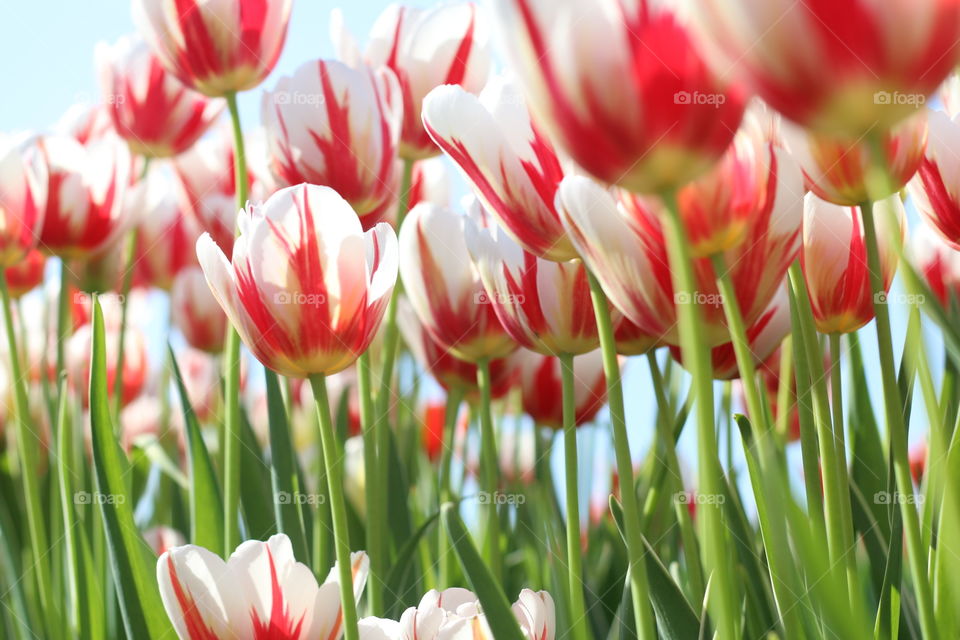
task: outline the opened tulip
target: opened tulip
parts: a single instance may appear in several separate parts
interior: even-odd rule
[[[341,605],[337,566],[333,568],[324,582],[319,585],[311,569],[294,558],[289,537],[278,533],[265,542],[250,540],[242,543],[225,562],[216,554],[202,547],[191,545],[176,547],[162,554],[157,562],[157,578],[165,610],[181,640],[199,640],[272,637],[281,640],[302,640],[308,638],[338,639],[342,634]],[[368,563],[365,553],[360,552],[350,555],[355,595],[358,600],[366,579]]]
[[[124,217],[125,196],[131,168],[130,156],[126,146],[113,136],[107,136],[83,146],[74,139],[58,136],[47,136],[37,142],[49,168],[46,206],[40,238],[40,249],[62,258],[81,258],[90,256],[115,241],[124,231],[128,222]]]
[[[281,374],[297,378],[338,372],[353,363],[374,338],[396,281],[397,269],[397,245],[394,230],[383,222],[364,234],[357,216],[349,204],[332,189],[311,185],[301,185],[279,190],[262,205],[250,207],[239,214],[239,233],[230,262],[207,233],[197,243],[198,256],[210,287],[245,344],[262,364]]]
[[[674,3],[652,3],[645,0],[603,0],[587,12],[579,0],[507,0],[491,4],[507,45],[508,58],[522,80],[534,112],[539,115],[550,134],[578,165],[604,182],[618,184],[632,191],[651,193],[673,189],[704,173],[724,153],[740,123],[746,96],[738,87],[725,86],[707,67],[687,26],[682,22]]]
[[[521,350],[510,356],[510,361],[518,367],[523,410],[539,425],[559,430],[563,427],[562,406],[560,400],[562,392],[561,364],[558,358],[539,354],[526,350]],[[579,426],[592,420],[606,401],[606,384],[603,368],[602,355],[598,349],[574,358],[575,383],[574,388],[575,410],[575,424]]]
[[[554,207],[554,194],[565,173],[561,161],[550,142],[531,117],[518,84],[502,76],[490,82],[478,97],[457,86],[443,86],[432,91],[424,101],[423,120],[427,130],[442,150],[457,164],[472,186],[476,195],[516,241],[533,254],[550,260],[569,260],[577,257]]]
[[[115,130],[126,141],[134,153],[150,157],[169,157],[185,151],[207,130],[223,109],[222,101],[210,99],[188,88],[166,71],[146,43],[137,38],[123,37],[112,46],[105,43],[98,44],[95,52],[99,69],[102,93]]]
[[[395,79],[385,74],[379,78],[368,68],[355,69],[337,61],[318,60],[304,63],[289,77],[281,78],[273,91],[264,92],[261,108],[273,173],[281,184],[291,185],[303,182],[330,186],[346,199],[368,227],[379,220],[396,199],[398,177],[396,173],[396,151],[399,132],[399,107],[396,101],[396,87],[390,88]]]
[[[442,85],[459,85],[471,93],[480,92],[487,80],[491,63],[488,48],[488,34],[480,12],[475,4],[467,2],[443,4],[430,9],[422,9],[396,4],[389,5],[374,23],[365,52],[361,54],[351,35],[344,30],[342,16],[336,11],[331,22],[332,37],[343,61],[355,68],[364,62],[372,68],[387,67],[394,73],[399,82],[402,100],[403,123],[400,139],[400,156],[407,159],[421,159],[438,154],[439,150],[427,134],[421,121],[421,112],[424,99],[431,90]]]
[[[5,277],[11,298],[19,298],[42,284],[44,277],[44,271],[46,264],[46,258],[42,252],[36,249],[31,249],[24,258],[12,266],[6,268]]]
[[[874,301],[870,280],[861,211],[854,207],[843,207],[825,202],[810,193],[805,199],[803,242],[801,261],[817,328],[822,334],[854,332],[874,318]],[[899,194],[873,204],[873,212],[877,226],[884,291],[889,291],[897,265],[896,253],[890,243],[889,212],[902,223],[905,216]],[[881,297],[876,303],[886,303],[886,297]]]
[[[954,0],[919,0],[908,2],[875,2],[868,0],[834,0],[830,2],[796,2],[792,0],[698,0],[695,13],[706,41],[713,44],[709,58],[717,64],[718,71],[729,73],[732,65],[764,100],[788,118],[810,129],[833,135],[857,137],[887,129],[917,110],[960,60],[960,5]]]
[[[807,132],[794,125],[784,124],[783,134],[790,152],[804,170],[807,187],[822,199],[839,205],[856,206],[869,200],[882,199],[902,189],[920,168],[928,138],[926,111],[920,111],[889,129],[878,132],[881,158],[871,141],[863,137],[853,138],[842,138]]]
[[[207,284],[203,271],[198,267],[191,266],[181,271],[174,280],[170,296],[172,323],[180,330],[189,346],[210,353],[219,353],[223,349],[227,328],[227,318]]]
[[[220,97],[254,88],[270,73],[279,58],[286,36],[293,0],[226,0],[219,2],[207,2],[200,0],[178,0],[175,4],[165,0],[133,0],[133,19],[140,33],[169,72],[175,75],[181,82],[207,96]]]
[[[470,258],[465,233],[465,225],[472,224],[466,216],[436,205],[425,203],[417,206],[409,214],[399,234],[400,255],[400,272],[408,298],[424,326],[437,342],[457,357],[473,363],[485,358],[500,358],[512,352],[517,346],[499,320],[494,305],[488,304],[481,277]]]
[[[186,216],[175,195],[170,180],[157,171],[150,171],[145,179],[138,182],[129,191],[126,206],[137,214],[136,239],[135,281],[138,285],[170,290],[176,276],[183,270],[197,264],[195,245],[200,232],[194,220]]]
[[[945,241],[955,248],[960,249],[960,160],[957,156],[957,149],[960,144],[960,121],[952,119],[942,112],[930,111],[929,116],[929,138],[918,172],[907,187],[920,214]]]
[[[0,134],[0,268],[6,269],[20,263],[37,244],[47,205],[48,173],[44,157],[35,146],[17,138]]]
[[[935,231],[927,225],[921,224],[911,232],[909,256],[913,264],[942,305],[949,309],[952,304],[951,298],[956,297],[960,302],[960,250],[949,244]]]

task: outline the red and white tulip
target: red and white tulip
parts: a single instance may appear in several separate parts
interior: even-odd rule
[[[37,249],[31,249],[24,258],[12,266],[6,268],[5,276],[10,296],[15,299],[20,297],[43,284],[46,259],[44,254]]]
[[[929,111],[929,138],[917,173],[908,185],[908,189],[920,214],[945,241],[955,248],[960,249],[960,157],[956,156],[960,141],[960,121],[952,119],[942,112]]]
[[[15,137],[0,134],[0,267],[5,269],[21,263],[37,244],[47,205],[48,181],[48,172],[44,157],[35,146]]]
[[[543,355],[523,349],[510,356],[510,362],[518,368],[523,411],[534,420],[537,425],[559,430],[563,428],[561,364],[559,358]],[[602,355],[598,349],[573,358],[574,380],[575,423],[578,427],[592,420],[606,402],[606,380],[604,375]]]
[[[925,224],[921,224],[911,232],[909,252],[910,259],[933,293],[945,308],[950,308],[952,296],[960,300],[960,251],[945,241],[942,236]]]
[[[146,342],[143,333],[137,328],[128,326],[123,334],[124,350],[122,369],[121,405],[126,405],[133,401],[143,390],[147,379],[148,368]],[[66,368],[68,381],[81,397],[84,407],[89,405],[89,384],[93,328],[91,324],[84,324],[76,330],[66,343]],[[117,371],[117,362],[120,339],[120,332],[118,328],[108,326],[105,337],[106,354],[106,376],[108,395],[113,398]]]
[[[191,266],[181,271],[174,280],[170,295],[171,315],[173,324],[183,335],[187,343],[192,347],[208,353],[218,353],[223,350],[227,329],[227,318],[216,299],[210,290],[203,272],[199,267]]]
[[[146,178],[130,188],[127,207],[133,210],[129,216],[137,215],[136,238],[135,280],[137,284],[170,290],[177,275],[182,271],[197,264],[195,245],[200,232],[193,219],[186,216],[173,191],[171,181],[158,171],[150,171]]]

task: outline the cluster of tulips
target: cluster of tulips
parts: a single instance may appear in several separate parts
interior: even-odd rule
[[[337,59],[309,60],[262,91],[260,129],[243,130],[236,95],[264,84],[283,51],[293,0],[132,0],[136,34],[95,49],[102,101],[73,107],[49,133],[0,136],[0,286],[5,334],[0,409],[0,633],[3,637],[164,639],[528,640],[960,637],[960,74],[960,0],[494,0],[384,9],[362,47],[333,10],[330,36]],[[686,430],[695,435],[695,478],[685,480],[677,441]],[[626,396],[649,408],[654,422],[626,417]],[[909,449],[910,425],[923,424],[924,445]],[[906,317],[902,342],[892,329],[891,312]],[[650,373],[624,375],[643,359]],[[553,434],[563,447],[553,466]]]

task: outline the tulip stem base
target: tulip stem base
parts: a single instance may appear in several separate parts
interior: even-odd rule
[[[502,570],[500,525],[497,504],[499,469],[499,459],[491,408],[491,379],[488,359],[481,359],[477,364],[477,381],[480,394],[481,480],[481,496],[486,512],[486,526],[484,542],[484,559],[495,577],[499,582],[502,577]]]

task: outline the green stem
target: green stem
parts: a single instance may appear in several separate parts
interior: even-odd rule
[[[453,501],[453,495],[451,477],[452,460],[455,441],[456,421],[459,408],[464,395],[463,388],[454,388],[448,391],[444,417],[444,427],[440,465],[439,489],[438,493],[439,501],[438,509],[444,503]],[[439,581],[439,589],[445,589],[453,586],[453,565],[451,561],[454,557],[455,552],[452,542],[449,538],[449,532],[444,531],[440,536],[440,549],[438,561]]]
[[[780,365],[778,373],[777,403],[778,411],[775,420],[775,430],[785,441],[789,439],[790,421],[791,414],[794,408],[792,404],[791,391],[793,387],[793,342],[791,336],[787,336],[781,344],[780,349]]]
[[[353,586],[353,579],[348,527],[343,489],[341,463],[343,455],[338,443],[331,417],[326,385],[326,377],[322,374],[310,375],[310,382],[313,390],[320,429],[324,468],[327,479],[332,518],[335,552],[339,576],[340,594],[344,626],[344,640],[359,640],[357,611]]]
[[[572,635],[575,640],[587,640],[589,636],[587,624],[580,539],[581,532],[579,502],[579,488],[574,365],[574,357],[569,354],[560,354],[558,357],[561,369],[562,389],[562,407],[565,471],[566,515],[567,572],[570,601],[570,618],[573,627]]]
[[[128,321],[128,300],[132,286],[136,256],[137,240],[137,230],[134,228],[129,231],[125,242],[123,263],[124,263],[124,274],[121,289],[121,316],[118,334],[117,356],[115,363],[115,373],[113,390],[114,410],[118,430],[119,428],[119,416],[123,403],[122,395],[123,385],[123,367],[125,355],[125,338]],[[144,161],[144,172],[150,162]]]
[[[223,449],[224,471],[224,542],[223,554],[226,558],[239,543],[240,467],[240,449],[242,438],[239,401],[240,371],[240,341],[236,330],[231,327],[226,338],[224,367],[225,391]],[[234,137],[235,159],[235,177],[237,188],[237,210],[244,208],[248,195],[248,180],[244,142],[235,92],[229,93],[226,98],[231,118]]]
[[[652,640],[656,638],[653,612],[650,605],[648,578],[644,559],[645,551],[640,521],[640,513],[634,481],[634,475],[626,426],[621,374],[618,360],[611,316],[606,295],[595,276],[588,270],[587,274],[598,330],[605,374],[617,469],[620,482],[624,524],[629,565],[628,569],[635,624],[639,640]]]
[[[723,501],[717,497],[725,494],[723,473],[718,456],[718,446],[715,428],[715,415],[712,368],[709,349],[703,334],[703,318],[695,299],[696,283],[691,252],[674,193],[664,194],[665,214],[663,224],[675,294],[679,299],[689,302],[677,304],[680,341],[683,360],[692,376],[697,408],[698,463],[700,492],[714,498],[703,506],[703,530],[707,539],[704,548],[704,566],[707,573],[712,574],[715,582],[708,607],[721,640],[740,638],[740,598],[732,567],[732,550],[725,538],[726,528],[723,521]]]
[[[502,575],[502,565],[500,543],[500,530],[497,506],[498,477],[499,477],[498,453],[491,409],[491,383],[488,359],[482,359],[477,364],[477,380],[480,393],[481,464],[481,491],[486,494],[486,527],[484,543],[484,558],[498,582]]]
[[[364,353],[357,359],[358,391],[360,402],[360,418],[363,437],[363,449],[365,476],[365,499],[368,506],[367,513],[366,542],[370,558],[370,571],[367,589],[369,607],[371,615],[383,615],[384,609],[383,595],[384,589],[382,569],[381,542],[383,523],[379,521],[382,512],[373,506],[381,504],[378,495],[378,463],[376,433],[374,428],[373,401],[371,393],[370,353]]]
[[[67,262],[61,257],[60,280],[60,291],[58,299],[57,314],[56,372],[58,376],[65,370],[65,344],[70,335],[71,328],[70,305],[70,292]]]
[[[897,489],[900,494],[898,500],[903,520],[910,566],[924,638],[933,639],[939,637],[934,619],[931,589],[925,566],[926,555],[923,550],[917,510],[912,500],[906,498],[914,493],[908,458],[906,428],[901,410],[901,402],[893,351],[889,311],[885,303],[885,291],[881,268],[878,241],[872,203],[866,202],[861,208],[876,321],[886,419],[888,427],[889,449],[892,456]]]
[[[41,610],[46,620],[54,624],[54,613],[47,555],[49,550],[40,496],[39,453],[40,436],[31,429],[26,382],[21,373],[21,367],[12,315],[9,291],[5,272],[0,279],[0,292],[8,342],[8,349],[11,372],[11,382],[14,388],[14,408],[16,420],[17,447],[20,459],[20,471],[23,488],[31,550],[38,586]]]

